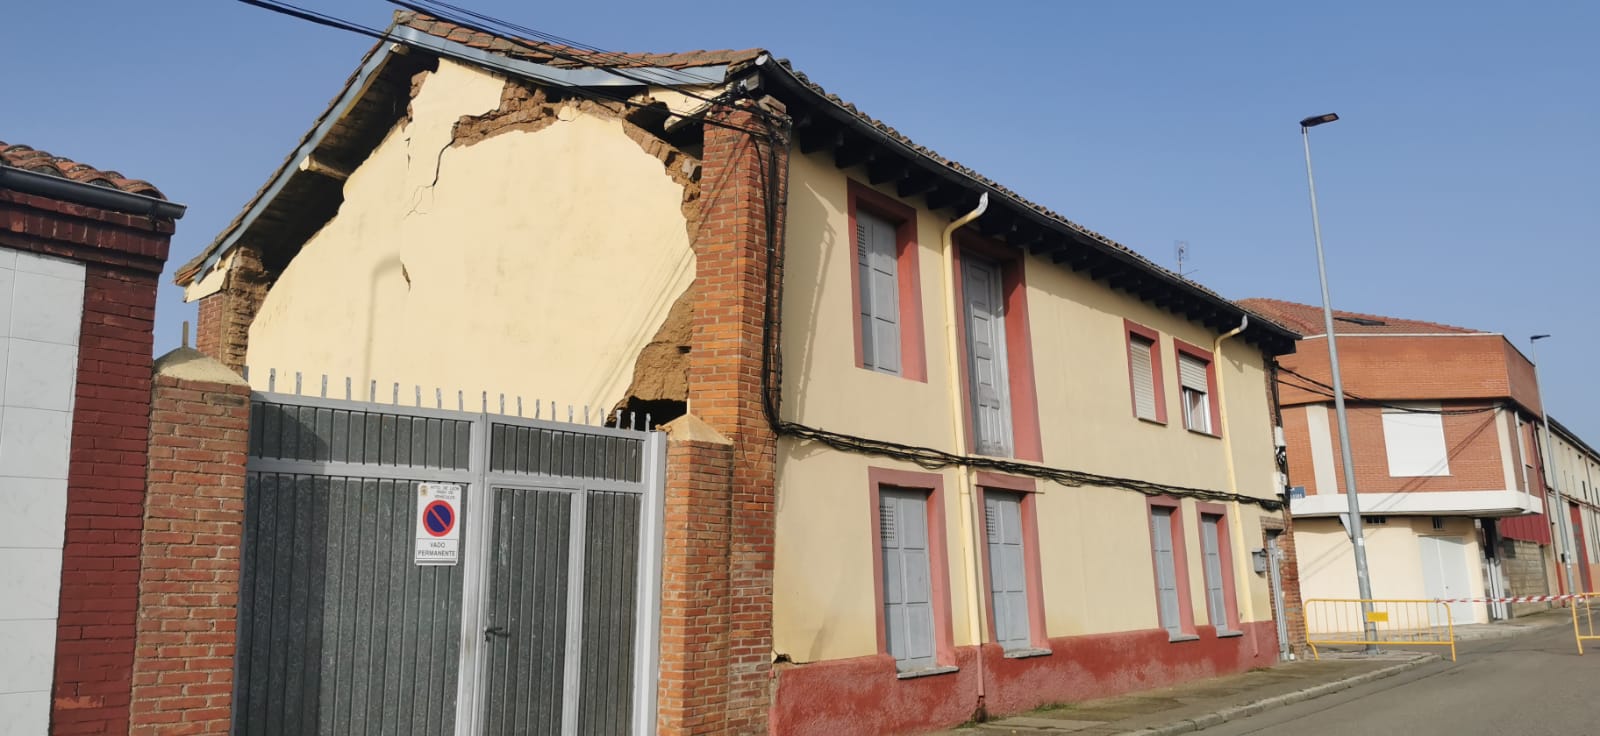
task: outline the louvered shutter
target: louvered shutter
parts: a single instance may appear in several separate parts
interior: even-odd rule
[[[869,368],[898,375],[901,369],[899,298],[895,229],[893,225],[866,212],[857,212],[858,279],[860,287],[861,329],[864,365]]]
[[[1153,343],[1143,337],[1131,336],[1129,343],[1129,356],[1131,368],[1132,386],[1136,415],[1140,418],[1153,420],[1157,419],[1157,397],[1154,383],[1153,354]]]
[[[1180,353],[1178,360],[1181,386],[1204,393],[1209,392],[1209,384],[1207,374],[1207,363],[1192,356]]]
[[[1010,456],[1010,422],[1003,321],[998,268],[987,262],[969,259],[963,264],[963,289],[964,309],[967,319],[967,342],[973,416],[973,428],[978,453],[987,455]]]
[[[1225,591],[1223,583],[1223,574],[1220,551],[1219,517],[1205,514],[1202,518],[1202,542],[1209,614],[1212,625],[1222,631],[1229,628],[1225,604]]]
[[[927,496],[921,492],[884,489],[880,495],[880,538],[883,571],[885,632],[888,651],[894,658],[900,672],[930,668],[936,665],[935,656],[927,518]]]
[[[1158,600],[1158,612],[1161,625],[1173,636],[1181,633],[1177,584],[1177,575],[1173,545],[1172,510],[1165,508],[1155,508],[1151,515],[1153,556],[1154,554]]]
[[[998,642],[1005,650],[1026,649],[1032,646],[1028,612],[1023,540],[1021,528],[1021,498],[1008,494],[985,494],[986,527],[988,546],[995,635]]]

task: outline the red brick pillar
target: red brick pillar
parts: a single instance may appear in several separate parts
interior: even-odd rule
[[[248,246],[238,246],[230,256],[231,260],[223,277],[223,284],[219,290],[199,299],[196,345],[200,352],[212,357],[234,371],[241,371],[245,364],[248,342],[248,332],[270,285],[270,278],[263,265],[256,249]]]
[[[153,382],[148,481],[144,507],[137,623],[130,722],[132,734],[225,734],[229,733],[249,417],[249,390],[243,379],[217,362],[192,349],[179,348],[157,360]]]
[[[705,128],[702,168],[702,215],[693,246],[697,257],[688,410],[732,442],[733,472],[730,491],[727,643],[729,659],[725,724],[728,733],[751,734],[767,732],[772,649],[772,591],[776,438],[763,409],[762,338],[768,300],[779,296],[767,293],[769,234],[769,205],[781,233],[783,194],[787,169],[787,144],[773,145],[760,131],[765,129],[755,103],[745,100],[740,107],[712,112]],[[771,202],[765,189],[769,178],[776,181],[780,192]],[[764,100],[763,107],[781,114],[778,103]]]
[[[669,433],[662,575],[658,709],[658,733],[664,736],[723,733],[728,692],[729,559],[729,494],[732,477],[733,448],[730,442],[693,415],[686,415],[663,427]]]

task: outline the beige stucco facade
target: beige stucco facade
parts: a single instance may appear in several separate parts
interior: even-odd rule
[[[663,171],[663,164],[623,133],[621,121],[566,107],[555,123],[534,132],[509,130],[463,145],[451,142],[457,120],[497,109],[505,82],[499,77],[446,60],[421,83],[408,119],[391,131],[344,184],[344,202],[338,214],[307,242],[269,291],[250,330],[248,359],[252,384],[264,389],[270,370],[276,370],[281,391],[292,372],[304,372],[308,386],[326,373],[338,387],[347,376],[360,388],[376,380],[381,398],[398,382],[402,400],[411,401],[418,386],[430,405],[440,388],[452,409],[461,390],[475,407],[482,392],[534,400],[607,409],[625,397],[636,356],[692,280],[694,260],[681,207],[684,189]],[[556,319],[568,327],[549,329]]]
[[[1367,523],[1364,531],[1373,597],[1377,599],[1424,600],[1434,598],[1429,593],[1419,540],[1425,537],[1445,537],[1461,543],[1461,559],[1447,561],[1463,567],[1470,592],[1463,597],[1484,597],[1484,560],[1473,518],[1459,517],[1390,516],[1381,524]],[[1351,541],[1337,518],[1295,519],[1295,534],[1302,596],[1305,601],[1324,599],[1359,599]],[[1455,623],[1483,623],[1488,621],[1488,610],[1484,604],[1471,604],[1472,618]],[[1434,518],[1438,518],[1443,528],[1434,528]]]
[[[1091,280],[1086,275],[1030,255],[1023,264],[1044,465],[1190,487],[1226,489],[1227,478],[1221,439],[1185,430],[1177,392],[1174,338],[1210,350],[1216,333]],[[952,395],[940,235],[948,220],[918,206],[916,220],[926,382],[856,367],[851,270],[856,268],[848,217],[849,178],[866,183],[865,171],[836,169],[831,159],[796,154],[791,158],[784,294],[784,418],[833,431],[958,452],[951,423],[961,399]],[[784,439],[779,448],[774,649],[800,662],[863,656],[878,652],[872,560],[878,549],[872,533],[868,467],[923,471],[915,465],[833,450],[820,444]],[[1040,482],[1036,497],[1045,631],[1051,638],[1159,628],[1146,499],[1133,491]],[[1270,499],[1278,491],[1264,358],[1258,349],[1234,339],[1225,343],[1216,367],[1224,394],[1240,493]],[[955,646],[972,645],[972,599],[983,587],[973,573],[958,470],[945,469],[943,476],[948,570],[948,585]],[[1168,424],[1140,421],[1131,412],[1125,318],[1160,333]],[[1234,578],[1240,618],[1247,623],[1271,618],[1267,578],[1251,571],[1250,551],[1262,547],[1262,515],[1279,516],[1248,504],[1229,508],[1229,523],[1236,526]],[[1187,499],[1182,514],[1194,622],[1208,624],[1197,510]]]

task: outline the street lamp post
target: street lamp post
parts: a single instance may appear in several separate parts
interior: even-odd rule
[[[1551,337],[1548,333],[1530,337],[1530,345],[1534,367],[1536,388],[1541,410],[1543,445],[1543,470],[1550,496],[1549,506],[1555,506],[1554,510],[1547,508],[1555,520],[1557,549],[1568,594],[1580,592],[1574,586],[1572,567],[1568,546],[1568,531],[1567,511],[1555,478],[1554,451],[1550,436],[1548,411],[1543,399],[1537,354],[1537,341]]]
[[[1375,652],[1376,627],[1372,620],[1372,592],[1354,470],[1342,381],[1335,336],[1335,327],[1326,273],[1309,142],[1309,128],[1339,120],[1335,113],[1304,118],[1300,123],[1305,152],[1310,199],[1328,351],[1348,508],[1348,528],[1352,542],[1365,632],[1368,643],[1365,649],[1369,653]]]

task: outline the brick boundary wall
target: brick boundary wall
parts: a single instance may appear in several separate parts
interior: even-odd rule
[[[180,347],[157,361],[152,400],[148,482],[145,498],[139,583],[139,607],[131,699],[131,734],[228,734],[231,724],[231,702],[250,409],[249,388],[240,377],[195,350]]]
[[[689,373],[689,411],[732,442],[733,475],[729,496],[728,650],[727,701],[723,727],[730,734],[766,734],[772,699],[772,594],[776,485],[775,472],[776,438],[762,408],[762,337],[768,299],[779,300],[779,293],[767,294],[768,239],[763,171],[771,142],[719,125],[706,125],[702,166],[702,216],[693,243],[696,256],[695,303]],[[754,105],[782,114],[781,105],[769,99],[758,103],[743,101],[740,108],[714,110],[708,118],[746,129],[763,129]],[[776,233],[783,230],[781,190],[787,186],[787,143],[778,143],[776,170],[765,173],[778,178]]]
[[[72,427],[51,715],[52,734],[124,734],[128,726],[148,432],[152,350],[157,280],[166,260],[174,224],[171,220],[119,213],[10,190],[0,190],[0,246],[75,260],[85,264],[85,292]]]
[[[729,598],[728,593],[729,492],[732,480],[733,450],[731,443],[692,415],[686,415],[663,427],[669,434],[661,592],[660,651],[657,725],[660,736],[721,733],[727,707]]]

